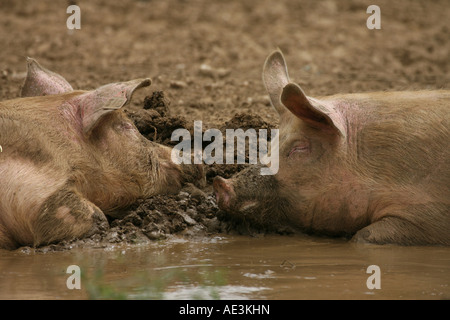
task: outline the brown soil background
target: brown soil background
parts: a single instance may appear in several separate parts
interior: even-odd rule
[[[278,125],[277,115],[269,104],[261,78],[262,67],[266,57],[278,47],[282,50],[288,63],[291,79],[301,85],[307,95],[316,96],[355,92],[427,89],[449,89],[450,17],[450,6],[447,0],[423,1],[355,1],[292,1],[288,0],[234,1],[207,0],[187,1],[180,0],[158,1],[49,1],[2,0],[0,7],[0,37],[2,45],[0,52],[0,99],[4,100],[18,97],[26,72],[25,56],[33,57],[42,65],[64,76],[75,89],[92,89],[107,83],[146,77],[152,78],[153,85],[136,93],[132,107],[142,108],[146,97],[157,91],[162,91],[170,104],[171,117],[184,116],[188,127],[195,120],[202,120],[204,128],[222,128],[237,112],[260,116],[263,124]],[[183,210],[179,203],[172,202],[172,207],[181,212],[213,200],[208,194],[196,198],[182,194],[169,199],[176,201],[188,201]],[[381,30],[370,30],[366,28],[367,6],[375,4],[381,8]],[[75,3],[81,8],[81,30],[67,30],[67,6]],[[137,220],[129,219],[128,223],[143,230],[145,217],[142,213]],[[167,229],[166,233],[182,231],[193,222],[185,217],[179,221],[186,227]],[[133,209],[157,210],[142,202]],[[205,217],[218,210],[209,202],[210,213],[204,208]],[[161,228],[148,231],[147,237],[156,237]],[[223,230],[216,224],[211,230]]]

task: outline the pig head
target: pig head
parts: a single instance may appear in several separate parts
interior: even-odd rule
[[[279,147],[279,171],[274,175],[255,177],[258,171],[251,167],[229,180],[216,176],[214,187],[219,207],[231,217],[270,228],[282,225],[288,225],[304,232],[333,236],[350,236],[357,242],[408,244],[433,244],[450,245],[450,92],[444,90],[409,92],[383,92],[336,95],[318,98],[308,97],[297,84],[290,82],[284,57],[280,51],[276,51],[266,59],[263,71],[263,79],[273,106],[280,116]]]
[[[62,77],[42,67],[32,59],[28,59],[28,74],[22,90],[23,98],[0,102],[0,144],[2,148],[0,155],[0,248],[12,249],[22,245],[36,246],[61,240],[86,236],[108,226],[105,214],[115,216],[119,210],[140,198],[163,193],[176,192],[185,181],[193,182],[204,179],[201,166],[177,165],[170,160],[171,149],[145,139],[123,112],[122,107],[130,102],[134,91],[151,84],[150,79],[139,79],[126,82],[108,84],[91,91],[74,91],[69,83]]]

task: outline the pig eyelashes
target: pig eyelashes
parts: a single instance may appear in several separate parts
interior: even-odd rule
[[[124,130],[133,130],[135,128],[134,125],[128,122],[123,122],[120,124],[120,128]]]
[[[309,152],[310,148],[309,143],[307,142],[300,142],[302,143],[295,144],[291,149],[288,155],[289,158],[293,157],[293,155],[298,154],[305,153]]]
[[[115,130],[120,133],[131,133],[135,134],[139,132],[138,131],[137,129],[132,123],[128,122],[120,122],[114,126]]]

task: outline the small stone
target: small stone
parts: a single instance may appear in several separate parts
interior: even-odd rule
[[[185,223],[189,225],[190,226],[192,226],[198,223],[188,215],[186,213],[182,212],[178,212],[178,215],[182,217]]]
[[[215,79],[218,78],[223,78],[227,76],[231,73],[231,70],[230,69],[222,68],[218,68],[216,69],[206,64],[202,64],[199,69],[199,73],[204,76],[207,76]]]
[[[182,81],[171,81],[170,83],[170,87],[176,89],[180,89],[184,88],[188,86],[186,82]]]

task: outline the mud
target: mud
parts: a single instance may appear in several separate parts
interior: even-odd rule
[[[156,91],[150,96],[146,96],[144,100],[143,106],[139,107],[128,106],[125,110],[126,113],[133,121],[142,135],[143,135],[148,139],[155,142],[171,146],[176,144],[177,142],[171,141],[171,136],[173,131],[182,128],[187,129],[193,133],[193,128],[192,124],[188,123],[185,117],[181,115],[175,116],[170,111],[170,100],[166,98],[166,94],[162,91]]]
[[[24,247],[17,249],[22,252],[39,252],[43,253],[89,247],[96,248],[107,248],[116,245],[130,244],[143,245],[153,241],[169,239],[175,237],[182,237],[188,239],[196,239],[213,236],[217,234],[242,235],[258,236],[268,232],[235,220],[230,220],[228,216],[218,209],[214,195],[210,191],[210,185],[204,191],[191,184],[187,184],[177,195],[161,195],[139,200],[129,208],[122,210],[119,215],[124,218],[112,218],[108,217],[109,229],[104,229],[89,237],[56,243],[36,248]],[[271,230],[270,233],[281,234],[293,234],[291,230],[283,228],[279,230]]]
[[[146,244],[152,241],[167,239],[173,235],[192,237],[200,237],[226,231],[227,227],[226,223],[221,223],[216,216],[218,209],[214,198],[192,185],[188,185],[176,195],[155,196],[147,199],[142,199],[130,207],[120,212],[122,219],[109,218],[110,229],[100,231],[90,237],[52,244],[34,249],[27,247],[23,247],[17,250],[43,252],[60,251],[82,247],[104,248],[119,244]]]

